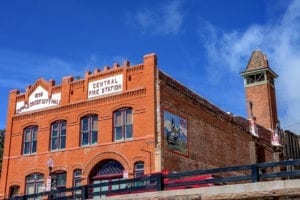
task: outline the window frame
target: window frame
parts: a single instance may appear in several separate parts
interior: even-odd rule
[[[133,137],[133,109],[129,107],[125,107],[127,108],[122,108],[115,111],[114,110],[113,117],[113,141],[117,142],[120,141],[131,140]],[[118,117],[122,118],[121,119],[120,124],[118,124]],[[130,115],[131,119],[129,121],[128,119],[128,115]]]
[[[86,115],[80,118],[80,146],[87,146],[94,145],[98,143],[98,115],[96,114],[89,114],[91,115]],[[85,136],[87,136],[87,138],[87,143],[83,143],[85,140],[86,142]],[[83,123],[85,123],[85,120],[87,120],[87,126]]]
[[[34,125],[30,126],[29,126],[25,128],[24,127],[23,134],[23,143],[22,154],[24,155],[28,155],[35,154],[37,151],[37,140],[38,130],[38,126]]]
[[[259,72],[261,73],[251,74],[247,75],[246,78],[246,84],[249,85],[260,83],[264,83],[266,80],[267,79],[266,74],[265,72]]]
[[[64,189],[66,189],[67,183],[67,171],[62,170],[58,170],[51,173],[51,183],[51,188],[53,187],[54,191],[55,190],[64,190],[61,192],[57,193],[54,194],[54,199],[59,199],[66,196],[66,190],[65,192]],[[55,183],[54,185],[53,183],[53,179],[55,179]],[[61,184],[62,183],[64,184]]]
[[[54,151],[61,150],[66,148],[66,138],[67,132],[66,134],[67,128],[67,121],[65,120],[57,120],[51,124],[50,137],[50,148],[49,146],[50,151]],[[54,127],[52,127],[56,125],[58,125],[57,130],[57,134],[56,136],[52,136],[54,135]],[[53,148],[53,139],[56,139],[56,148]],[[63,148],[62,145],[62,144],[64,144]]]
[[[9,188],[9,199],[12,199],[10,198],[14,199],[12,197],[15,197],[19,195],[20,193],[20,186],[18,185],[11,185]]]
[[[75,169],[73,172],[73,187],[75,187],[81,185],[82,175],[82,169]]]
[[[73,170],[73,187],[77,187],[82,186],[82,182],[81,184],[82,178],[82,169],[78,169],[80,168]],[[80,189],[78,189],[73,191],[73,199],[76,200],[81,200],[82,194],[82,190]]]
[[[134,163],[134,178],[138,178],[144,176],[145,172],[145,165],[143,161],[138,161]],[[142,165],[142,168],[139,168],[139,165]]]

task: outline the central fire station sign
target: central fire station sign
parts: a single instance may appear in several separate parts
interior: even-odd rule
[[[103,95],[112,94],[117,92],[121,92],[123,89],[123,74],[118,75],[112,76],[107,78],[89,82],[88,87],[88,98],[98,97]]]

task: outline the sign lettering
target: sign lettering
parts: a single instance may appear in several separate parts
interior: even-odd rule
[[[60,104],[61,97],[61,93],[52,94],[52,95],[49,99],[48,93],[49,92],[40,86],[38,86],[34,92],[29,96],[29,99],[27,103],[26,103],[23,101],[17,102],[16,107],[16,114],[19,114],[24,112],[31,111],[39,109],[46,108],[51,106],[55,106]]]
[[[123,75],[121,74],[122,75],[118,75],[107,78],[89,82],[88,89],[88,98],[91,98],[108,94],[116,93],[117,92],[121,92],[123,88]]]

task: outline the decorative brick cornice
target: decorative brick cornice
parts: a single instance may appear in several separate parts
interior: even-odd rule
[[[12,118],[17,121],[19,120],[23,120],[29,118],[41,116],[49,114],[57,113],[58,110],[65,111],[65,110],[69,110],[78,109],[88,105],[99,105],[99,103],[107,103],[113,101],[117,101],[121,100],[135,97],[139,96],[143,96],[146,95],[146,88],[141,88],[136,90],[128,91],[124,93],[98,98],[91,99],[87,101],[77,103],[73,104],[67,105],[63,107],[58,106],[54,108],[48,108],[44,110],[36,111],[33,112],[16,115]]]

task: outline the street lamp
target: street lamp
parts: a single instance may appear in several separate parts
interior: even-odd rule
[[[52,169],[54,166],[54,162],[52,158],[49,158],[47,162],[47,164],[49,171],[49,176],[51,176],[52,170]]]

